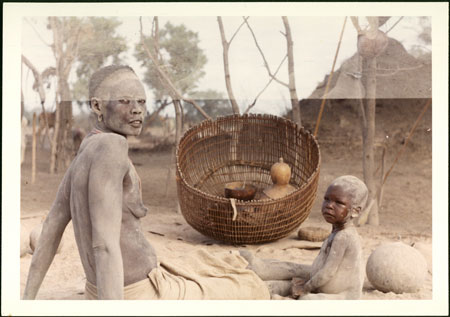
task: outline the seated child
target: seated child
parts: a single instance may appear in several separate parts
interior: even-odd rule
[[[360,299],[364,278],[360,238],[353,224],[352,218],[357,217],[366,204],[368,196],[368,190],[365,184],[355,176],[345,175],[337,178],[330,184],[325,194],[322,206],[322,214],[325,220],[332,225],[332,232],[324,242],[318,255],[311,266],[288,262],[255,258],[247,251],[241,251],[241,255],[249,262],[249,268],[266,281],[272,294],[284,296],[291,294],[292,297],[302,299]]]

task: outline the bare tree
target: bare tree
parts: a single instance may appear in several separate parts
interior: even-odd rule
[[[369,224],[375,225],[379,225],[379,202],[378,187],[374,176],[375,168],[374,158],[375,152],[375,123],[377,72],[377,56],[381,54],[386,48],[387,44],[387,38],[385,34],[379,30],[380,25],[385,24],[389,17],[378,17],[367,17],[368,27],[363,30],[359,25],[357,17],[351,17],[352,22],[358,34],[358,52],[362,60],[362,80],[365,87],[366,95],[361,107],[363,121],[362,125],[363,145],[363,168],[364,180],[369,191],[369,198],[368,196],[369,207],[366,212],[367,216],[361,218],[360,224],[364,224],[366,218]]]
[[[267,88],[271,83],[273,81],[276,79],[276,75],[280,69],[287,57],[287,54],[282,60],[277,68],[275,72],[271,77],[268,82],[263,88],[257,95],[254,100],[247,108],[244,113],[245,114],[247,114],[255,105],[257,101],[260,96]]]
[[[285,32],[287,47],[288,62],[289,84],[289,89],[290,95],[293,114],[293,120],[301,127],[301,118],[299,102],[296,89],[295,80],[294,64],[293,43],[292,36],[288,19],[285,15],[282,18],[286,33]]]
[[[263,60],[266,69],[270,78],[269,82],[267,84],[261,92],[256,96],[254,103],[250,105],[246,112],[248,112],[254,105],[257,99],[261,94],[268,86],[272,81],[275,81],[289,89],[290,96],[294,122],[301,126],[301,119],[298,96],[297,95],[295,80],[294,62],[293,49],[293,43],[292,36],[289,23],[287,17],[283,16],[282,18],[285,29],[284,37],[286,37],[287,49],[287,55],[283,58],[276,71],[273,74],[263,52],[258,42],[255,34],[253,30],[248,22],[248,18],[244,18],[244,22],[247,26],[254,40],[256,46]],[[289,78],[288,83],[279,80],[276,76],[282,64],[287,57],[288,61],[288,70]]]
[[[183,127],[183,113],[180,100],[174,91],[169,89],[169,93],[171,100],[173,101],[169,103],[166,99],[163,103],[158,110],[162,109],[166,105],[171,103],[174,105],[175,115],[175,144],[177,144],[181,138],[182,131]],[[155,16],[152,22],[152,35],[155,57],[156,55],[157,63],[158,67],[164,62],[160,53],[159,38],[159,17]],[[175,147],[172,154],[172,160],[175,164]],[[160,80],[164,86],[168,85],[160,77]],[[171,172],[171,168],[169,166],[168,175],[169,176]],[[171,81],[166,73],[168,79]],[[170,86],[175,87],[173,84]],[[181,95],[180,93],[177,95]]]
[[[72,124],[72,102],[68,79],[72,67],[77,55],[79,38],[81,29],[81,24],[63,18],[49,17],[49,26],[53,34],[53,43],[52,48],[56,63],[57,93],[55,128],[52,147],[50,173],[54,173],[58,168],[68,167],[72,158],[73,148],[73,141],[71,136]]]
[[[176,125],[176,133],[175,140],[177,145],[181,137],[183,122],[183,112],[181,102],[182,101],[192,104],[207,120],[212,118],[192,99],[184,97],[175,86],[167,73],[161,68],[162,59],[159,50],[159,36],[158,32],[159,28],[159,24],[158,17],[154,17],[151,40],[153,41],[154,52],[152,53],[145,43],[145,37],[143,32],[142,17],[139,18],[140,26],[140,30],[141,44],[156,69],[160,79],[161,83],[165,86],[168,91],[173,104],[174,104]],[[170,176],[172,173],[172,166],[169,165],[166,183],[166,196],[167,194],[168,184]],[[174,148],[172,155],[172,162],[174,165],[175,162]],[[167,105],[165,102],[161,107]],[[178,204],[178,209],[180,208]]]
[[[248,18],[244,18],[244,22],[247,26],[252,36],[256,46],[263,60],[264,65],[267,71],[270,78],[270,79],[263,89],[261,90],[255,98],[253,102],[248,107],[245,111],[244,113],[248,113],[255,105],[257,100],[260,96],[272,82],[273,81],[275,81],[282,85],[286,87],[289,87],[287,83],[283,82],[276,77],[276,76],[282,65],[288,56],[286,54],[284,57],[281,61],[275,72],[276,73],[272,73],[269,65],[265,57],[264,53],[259,44],[255,34],[252,28],[248,22]]]
[[[211,117],[192,99],[185,97],[180,93],[171,80],[168,75],[162,68],[160,65],[159,52],[154,52],[152,53],[145,43],[145,37],[143,32],[142,21],[141,16],[139,20],[140,24],[140,28],[141,44],[150,59],[155,67],[159,76],[161,81],[169,92],[174,104],[175,110],[176,115],[179,114],[176,118],[177,127],[176,132],[176,140],[177,144],[181,137],[182,119],[181,114],[182,116],[181,100],[191,104],[207,119],[211,119]],[[155,16],[154,23],[154,30],[152,40],[157,42],[158,36],[157,32],[158,28],[158,20]],[[154,45],[155,49],[158,49],[158,44]]]
[[[378,207],[377,192],[377,188],[374,175],[375,168],[374,167],[374,162],[375,124],[376,92],[376,57],[372,57],[364,61],[366,71],[362,73],[366,80],[366,96],[364,104],[364,109],[366,121],[363,130],[363,169],[364,179],[369,191],[369,202],[373,201],[371,210],[369,211],[368,224],[379,225]]]
[[[44,115],[45,127],[45,131],[47,136],[49,140],[50,145],[52,144],[52,140],[50,139],[49,132],[49,127],[48,120],[44,105],[45,101],[45,92],[43,84],[42,76],[41,75],[37,69],[29,60],[29,59],[22,55],[22,63],[26,65],[32,72],[34,77],[35,77],[35,85],[38,91],[38,93],[40,97],[42,110]],[[23,93],[21,93],[22,107],[23,108]],[[22,110],[23,113],[23,109]]]
[[[240,29],[249,17],[244,18],[244,22],[240,25],[228,42],[226,38],[222,19],[219,15],[217,18],[218,21],[221,38],[223,49],[224,70],[225,74],[225,80],[227,91],[232,108],[235,114],[240,114],[239,107],[234,96],[231,83],[231,77],[229,67],[229,59],[228,57],[230,44]]]

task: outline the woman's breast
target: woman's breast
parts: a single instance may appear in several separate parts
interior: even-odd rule
[[[142,198],[142,194],[141,181],[133,165],[130,160],[130,167],[128,172],[125,176],[123,182],[123,208],[124,212],[129,212],[137,218],[144,217],[147,213],[148,209],[144,206]]]
[[[157,260],[155,252],[153,248],[147,240],[142,231],[140,219],[146,215],[148,209],[144,206],[142,198],[141,183],[140,179],[133,165],[130,160],[130,168],[123,181],[123,206],[121,235],[120,240],[124,270],[125,285],[127,285],[145,279],[150,271],[157,266]]]

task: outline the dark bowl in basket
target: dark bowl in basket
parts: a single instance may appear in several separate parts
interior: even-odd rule
[[[245,184],[242,182],[233,182],[225,184],[225,197],[228,198],[234,198],[240,200],[244,200],[244,201],[253,199],[256,193],[256,187],[250,184]]]

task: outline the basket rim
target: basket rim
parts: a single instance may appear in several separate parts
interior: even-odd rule
[[[236,204],[241,206],[246,205],[264,205],[268,203],[280,202],[293,196],[311,183],[311,180],[315,178],[320,171],[321,159],[320,145],[316,138],[313,134],[301,127],[296,123],[289,119],[270,114],[255,114],[249,113],[241,115],[239,114],[235,114],[224,116],[220,116],[215,119],[206,119],[198,124],[193,126],[187,130],[185,132],[180,139],[176,148],[176,170],[180,177],[176,177],[177,181],[181,181],[190,190],[220,202],[227,202],[231,199],[220,196],[213,195],[205,192],[187,183],[184,177],[179,164],[179,147],[182,141],[190,135],[194,131],[198,130],[203,126],[210,123],[232,118],[234,119],[239,118],[259,118],[283,121],[303,133],[307,134],[308,138],[311,138],[317,147],[318,151],[318,163],[310,177],[309,176],[305,183],[300,186],[294,191],[283,197],[275,199],[251,200],[245,201],[236,199]]]

